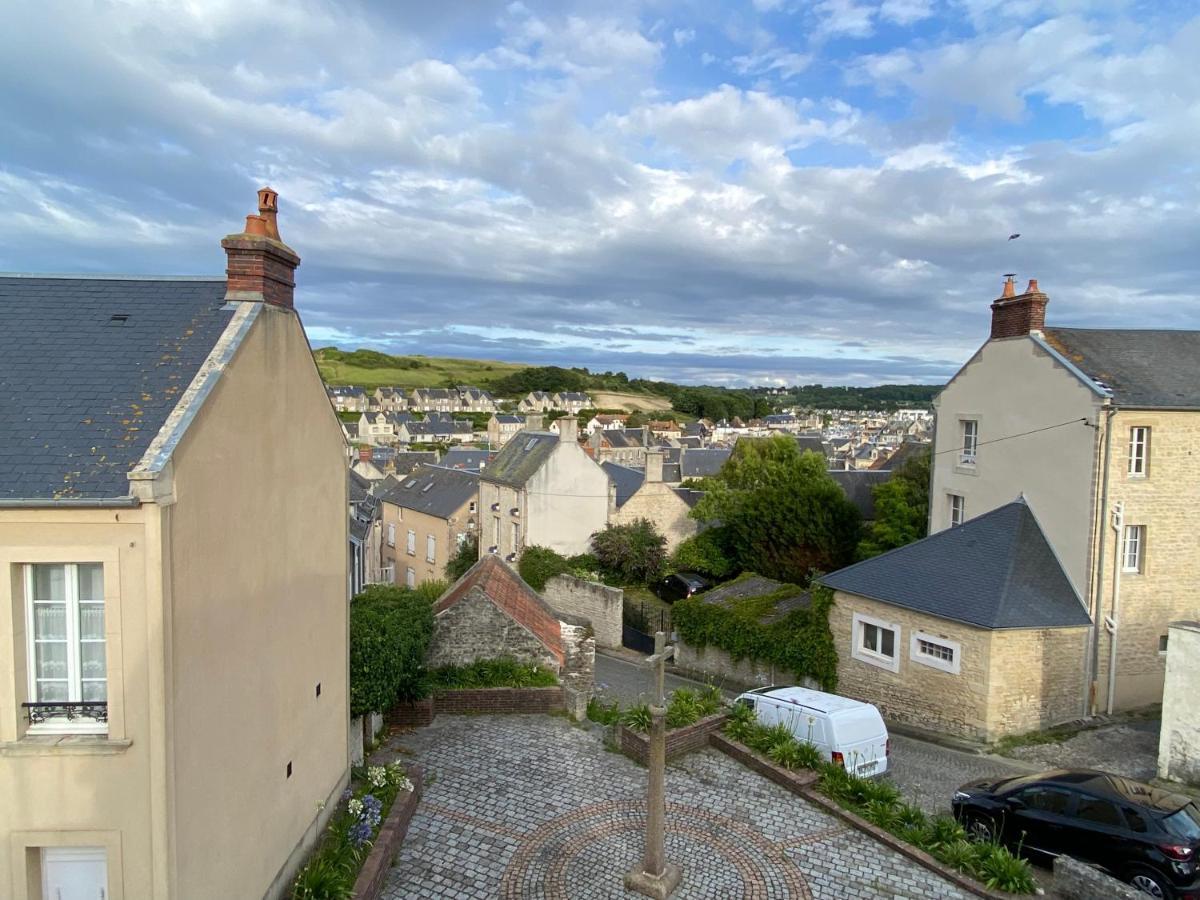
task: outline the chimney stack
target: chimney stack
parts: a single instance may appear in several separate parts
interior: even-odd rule
[[[660,449],[646,451],[645,473],[644,480],[648,483],[659,483],[663,481],[664,452]]]
[[[227,254],[227,301],[263,302],[289,309],[293,309],[294,289],[294,273],[300,262],[299,256],[280,239],[277,223],[278,194],[267,186],[258,191],[258,213],[247,215],[245,231],[225,236],[221,243]]]
[[[527,415],[525,418],[525,430],[532,431],[543,431],[543,415]]]
[[[1008,275],[1001,296],[991,304],[992,316],[990,339],[1001,339],[1028,335],[1032,331],[1043,331],[1045,322],[1045,311],[1048,300],[1047,294],[1040,292],[1037,279],[1031,279],[1024,293],[1015,296],[1014,275]]]
[[[572,415],[568,415],[557,420],[560,439],[561,443],[577,443],[578,437],[578,421],[576,417]]]

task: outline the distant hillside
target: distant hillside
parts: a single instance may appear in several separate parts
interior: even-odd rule
[[[321,376],[326,383],[334,385],[351,384],[367,388],[382,386],[396,386],[408,389],[420,387],[446,387],[456,385],[468,385],[486,388],[502,377],[524,371],[528,366],[491,360],[478,360],[414,356],[394,356],[370,350],[344,351],[331,347],[319,349],[314,353]]]

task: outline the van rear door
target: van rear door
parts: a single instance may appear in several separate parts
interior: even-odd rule
[[[829,719],[833,735],[832,751],[842,753],[847,771],[862,776],[880,775],[887,770],[887,731],[878,710],[870,706],[864,706],[839,711]]]

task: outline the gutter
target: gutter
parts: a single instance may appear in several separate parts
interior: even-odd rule
[[[0,508],[19,508],[42,509],[73,508],[133,508],[139,506],[141,502],[139,498],[128,496],[127,497],[99,498],[0,498]]]

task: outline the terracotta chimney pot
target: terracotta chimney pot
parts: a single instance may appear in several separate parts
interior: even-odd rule
[[[294,294],[294,273],[300,262],[299,256],[280,239],[277,224],[278,194],[268,186],[258,190],[258,213],[247,215],[244,232],[227,235],[221,243],[227,254],[227,288],[226,299],[233,302],[263,302],[289,309],[293,308]]]

